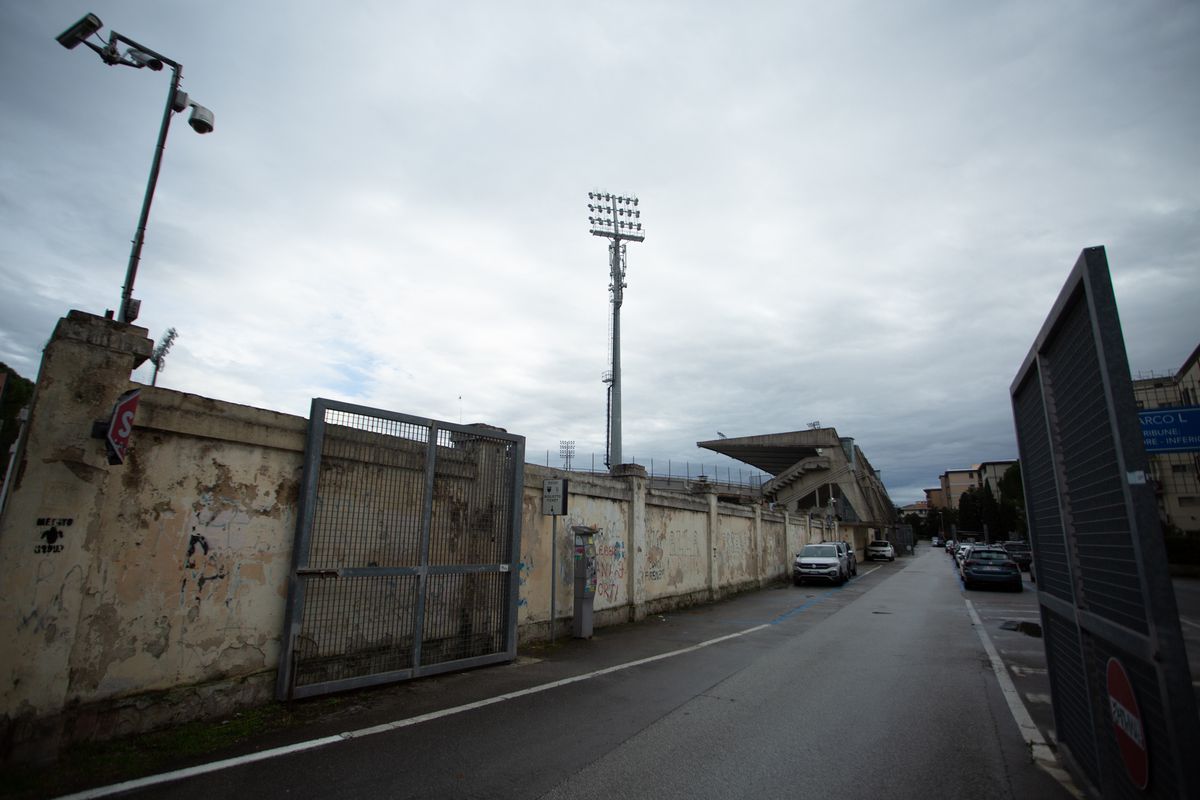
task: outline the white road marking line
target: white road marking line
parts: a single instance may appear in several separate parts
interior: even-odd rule
[[[1199,623],[1180,617],[1180,621],[1183,623],[1199,629],[1200,629],[1200,623]]]
[[[992,643],[970,599],[964,598],[969,613],[989,659],[1003,695],[1017,724],[1023,738],[1030,747],[1035,762],[1062,785],[1075,797],[1082,800],[1083,795],[1075,786],[1069,775],[1062,768],[1031,717],[1006,670],[1005,665]]]
[[[1028,693],[1024,696],[1029,702],[1038,704],[1051,705],[1052,701],[1051,695],[1040,693]]]
[[[584,674],[401,720],[236,757],[87,790],[62,797],[58,800],[88,800],[167,783],[256,762],[323,747],[328,745],[395,730],[473,710],[509,700],[531,695],[654,662],[697,651],[703,648],[769,628],[770,624],[764,624],[669,652],[605,668]]]
[[[1029,667],[1014,664],[1009,666],[1009,669],[1016,675],[1019,677],[1023,677],[1031,675],[1044,675],[1048,674],[1047,668]]]

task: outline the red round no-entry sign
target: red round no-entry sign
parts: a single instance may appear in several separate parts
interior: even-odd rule
[[[1110,658],[1107,664],[1107,689],[1109,706],[1113,729],[1120,753],[1130,779],[1138,789],[1146,789],[1149,774],[1148,759],[1143,723],[1131,683],[1123,666],[1116,658]]]

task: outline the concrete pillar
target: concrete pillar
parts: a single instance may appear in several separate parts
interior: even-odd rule
[[[719,518],[718,505],[718,499],[715,488],[707,485],[704,489],[704,495],[708,504],[708,516],[706,530],[706,539],[708,555],[708,583],[710,599],[717,600],[720,596],[720,575],[718,557]]]
[[[644,572],[646,565],[646,528],[645,502],[648,480],[645,468],[635,464],[620,464],[612,468],[612,475],[625,481],[630,490],[629,525],[626,540],[629,564],[627,576],[628,586],[627,594],[631,610],[631,620],[637,621],[646,617]]]
[[[755,504],[754,509],[754,522],[752,530],[752,545],[755,555],[755,567],[757,584],[760,589],[765,585],[764,574],[764,541],[762,533],[762,528],[761,507]]]
[[[85,616],[92,574],[107,567],[98,557],[105,534],[96,511],[108,486],[128,476],[121,466],[109,466],[103,440],[92,438],[93,422],[108,417],[118,396],[131,387],[130,372],[149,357],[153,345],[143,328],[72,310],[59,322],[44,352],[33,400],[25,449],[17,465],[8,503],[0,523],[0,632],[5,644],[0,649],[0,708],[6,712],[0,719],[0,740],[20,741],[55,734],[45,727],[72,700],[73,649],[90,631]]]

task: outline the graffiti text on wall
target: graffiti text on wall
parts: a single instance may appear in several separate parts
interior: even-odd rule
[[[73,518],[44,517],[37,519],[37,528],[42,529],[38,538],[44,543],[35,545],[33,550],[34,554],[48,554],[62,552],[65,546],[58,541],[65,538],[65,529],[73,525]]]
[[[618,539],[610,542],[602,541],[606,534],[602,531],[596,536],[599,540],[596,547],[598,578],[596,592],[610,604],[615,602],[621,581],[625,578],[626,571],[624,542]]]

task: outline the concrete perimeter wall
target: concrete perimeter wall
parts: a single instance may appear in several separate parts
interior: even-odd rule
[[[622,465],[612,477],[567,472],[526,464],[523,513],[519,623],[523,640],[549,638],[551,592],[554,596],[556,636],[569,635],[573,612],[573,527],[595,529],[597,548],[597,592],[593,602],[597,625],[638,620],[650,614],[720,598],[790,578],[791,556],[807,543],[826,538],[819,524],[810,526],[807,518],[772,512],[759,507],[719,503],[711,488],[700,484],[692,495],[649,490],[645,470],[638,465]],[[568,514],[554,519],[541,513],[542,481],[560,477],[568,480]],[[558,533],[556,558],[552,558],[551,541],[555,525]]]
[[[143,387],[127,461],[110,467],[102,441],[92,437],[92,422],[106,417],[120,394],[133,387],[128,376],[153,348],[145,329],[73,311],[58,326],[45,351],[23,451],[0,524],[0,751],[0,759],[52,755],[58,743],[111,736],[224,713],[270,700],[279,656],[307,419],[157,388]],[[651,491],[642,468],[627,464],[610,477],[570,473],[569,516],[557,519],[557,571],[551,576],[551,518],[541,515],[542,480],[562,473],[526,464],[521,539],[519,635],[524,642],[549,637],[550,591],[556,591],[557,635],[568,635],[572,610],[572,525],[596,529],[599,560],[596,623],[600,627],[758,587],[788,577],[790,554],[824,534],[800,519],[754,507],[724,505],[709,491],[688,495]]]

